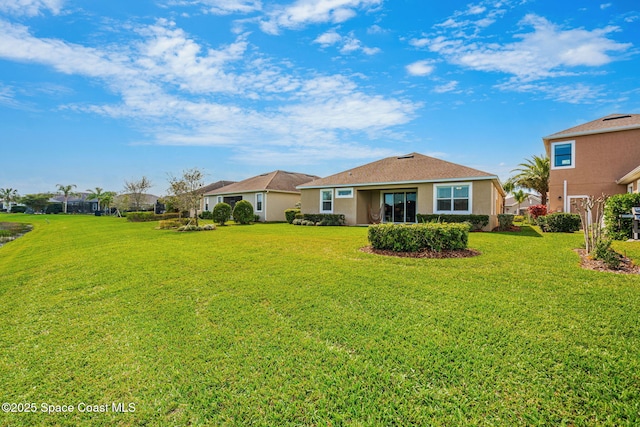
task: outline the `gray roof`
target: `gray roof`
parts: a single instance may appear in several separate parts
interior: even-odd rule
[[[640,129],[640,114],[612,114],[593,121],[570,128],[542,138],[546,141],[554,139],[569,138],[578,136],[635,129]]]
[[[318,178],[317,176],[300,173],[277,170],[272,172],[259,175],[205,193],[205,195],[211,195],[232,194],[264,191],[285,192],[297,193],[301,192],[295,187]]]

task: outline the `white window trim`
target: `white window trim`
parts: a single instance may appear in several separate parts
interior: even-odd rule
[[[334,190],[332,189],[321,189],[320,192],[320,201],[319,212],[322,213],[327,213],[331,214],[333,213],[334,201]],[[327,192],[331,192],[331,210],[323,210],[323,194]]]
[[[451,183],[442,183],[434,184],[433,191],[433,209],[435,214],[452,214],[467,215],[473,212],[473,182],[453,182]],[[437,195],[438,191],[438,187],[447,187],[460,186],[464,186],[469,185],[469,209],[466,211],[458,211],[452,210],[446,211],[437,209],[437,203],[438,199]]]
[[[256,193],[255,196],[255,200],[256,212],[263,212],[264,210],[264,199],[265,201],[264,193]],[[261,209],[258,209],[258,196],[262,196],[262,198]]]
[[[627,185],[627,193],[633,193],[634,191],[634,185],[635,184],[631,183]]]
[[[551,143],[551,154],[550,165],[552,170],[561,169],[570,169],[575,168],[575,153],[576,155],[575,146],[575,140],[565,141]],[[555,146],[560,145],[565,145],[570,143],[571,147],[571,165],[567,166],[555,166]]]
[[[335,198],[353,198],[354,192],[353,187],[349,187],[351,188],[340,188],[336,189],[335,194]],[[347,190],[350,192],[349,195],[340,195],[339,193],[340,191],[344,191]]]
[[[217,196],[217,202],[215,203],[219,204],[217,203],[222,203],[223,201],[223,196]]]

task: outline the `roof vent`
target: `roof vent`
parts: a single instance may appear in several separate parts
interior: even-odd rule
[[[621,115],[623,116],[618,116],[606,118],[605,118],[601,121],[607,121],[621,119],[633,117],[630,115]]]
[[[407,159],[414,158],[414,155],[412,154],[408,154],[410,155],[401,156],[396,159]]]

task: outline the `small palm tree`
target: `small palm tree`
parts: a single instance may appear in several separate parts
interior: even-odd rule
[[[521,204],[522,203],[528,198],[528,194],[526,193],[521,189],[517,190],[518,191],[513,192],[514,200],[515,198],[516,203],[518,203],[518,207],[517,211],[516,211],[518,215],[520,214],[520,210]]]
[[[73,194],[72,189],[78,187],[74,184],[66,185],[57,184],[57,188],[64,196],[64,213],[66,214],[67,212],[68,198]]]
[[[535,155],[524,163],[519,164],[519,168],[514,169],[512,172],[517,172],[517,174],[512,178],[515,185],[519,187],[531,189],[539,193],[541,197],[541,204],[546,206],[547,200],[547,194],[549,190],[549,182],[550,162],[548,157]]]
[[[102,193],[101,197],[98,199],[109,212],[111,211],[111,207],[113,204],[116,193],[111,191],[107,191],[103,193]]]
[[[85,190],[89,193],[87,196],[87,200],[96,199],[98,200],[97,210],[100,211],[100,207],[101,199],[104,193],[103,192],[103,188],[99,187],[94,188],[93,190],[89,189]]]
[[[8,212],[11,208],[11,203],[17,200],[18,198],[18,194],[16,189],[10,188],[3,188],[5,189],[0,189],[0,197],[6,205],[7,210]]]

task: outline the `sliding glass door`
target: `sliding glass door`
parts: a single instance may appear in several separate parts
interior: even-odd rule
[[[403,222],[412,223],[416,222],[416,192],[396,192],[394,193],[384,193],[384,222],[388,222],[403,223]]]

